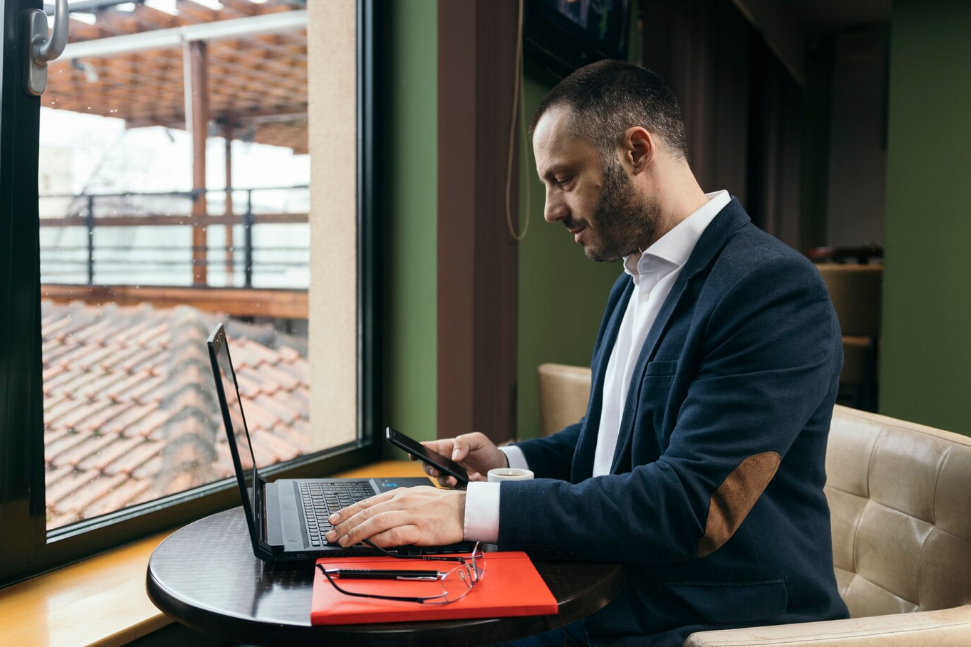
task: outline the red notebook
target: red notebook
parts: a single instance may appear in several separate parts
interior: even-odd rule
[[[482,578],[464,598],[448,604],[437,605],[353,597],[339,593],[316,567],[312,601],[311,620],[312,625],[328,625],[414,621],[557,614],[557,602],[525,552],[494,552],[485,554],[485,570]],[[433,595],[441,591],[441,585],[434,582],[383,580],[343,580],[335,578],[337,584],[348,591],[386,595],[419,597]],[[446,562],[396,559],[392,557],[356,557],[352,558],[322,558],[317,561],[326,568],[369,569],[446,570],[454,566]]]

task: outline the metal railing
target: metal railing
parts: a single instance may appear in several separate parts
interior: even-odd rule
[[[149,193],[54,194],[41,196],[41,200],[70,200],[66,215],[40,217],[40,228],[85,228],[87,236],[83,244],[41,245],[42,276],[45,264],[69,268],[59,274],[85,274],[87,285],[94,285],[96,275],[121,275],[132,272],[171,272],[185,268],[190,272],[199,265],[225,268],[228,281],[242,267],[243,287],[252,288],[254,271],[277,271],[308,266],[309,248],[306,236],[300,236],[301,244],[257,245],[254,241],[254,228],[260,224],[296,225],[308,223],[308,214],[256,206],[253,193],[308,191],[306,184],[287,187],[261,187]],[[127,245],[96,244],[96,231],[100,229],[155,227],[197,227],[226,226],[228,241],[234,239],[230,232],[235,225],[243,226],[242,259],[238,258],[239,247],[234,244],[200,246],[161,244],[131,246]],[[230,214],[197,216],[191,214],[192,205],[198,200],[207,200],[207,215],[213,210],[208,198],[213,194],[228,194],[233,210]],[[133,262],[123,257],[132,252],[160,254],[164,257]],[[236,214],[236,195],[243,196],[241,212]],[[268,260],[259,258],[258,253],[287,257]],[[154,208],[135,208],[137,202],[154,203]],[[170,208],[184,201],[185,211]],[[187,258],[178,258],[179,251],[189,253]],[[158,209],[159,202],[168,204]],[[70,256],[79,252],[83,257]]]

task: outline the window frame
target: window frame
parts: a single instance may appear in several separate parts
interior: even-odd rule
[[[42,0],[0,0],[0,27],[4,27],[0,63],[0,235],[0,266],[0,587],[238,505],[239,495],[235,479],[228,479],[49,531],[46,527],[39,249],[38,174],[40,99],[24,92],[23,15],[27,9],[42,8]],[[355,467],[381,458],[380,436],[374,426],[380,418],[381,303],[380,204],[376,187],[380,186],[380,170],[373,152],[380,125],[379,105],[380,7],[374,0],[356,0],[357,254],[357,440],[265,470],[270,477],[318,477]]]

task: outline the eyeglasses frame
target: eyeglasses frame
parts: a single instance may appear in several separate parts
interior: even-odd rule
[[[464,568],[469,572],[472,583],[465,592],[453,600],[446,600],[437,602],[431,601],[447,595],[447,591],[440,595],[420,597],[395,596],[359,593],[345,590],[336,583],[331,575],[320,563],[317,567],[334,588],[340,593],[350,596],[395,601],[410,602],[422,604],[449,604],[464,598],[484,576],[484,553],[481,548],[481,541],[475,544],[469,557],[457,556],[452,557],[428,555],[397,555],[378,546],[366,538],[363,542],[385,556],[397,559],[450,562],[460,564],[440,577],[443,582],[451,573],[460,568]],[[483,566],[479,568],[478,561],[481,557]]]

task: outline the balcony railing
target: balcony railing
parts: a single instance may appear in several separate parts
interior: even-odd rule
[[[42,217],[41,269],[43,283],[131,285],[141,283],[160,285],[204,287],[237,287],[256,288],[254,277],[289,274],[309,266],[309,236],[307,230],[309,203],[308,186],[302,186],[178,192],[68,195],[46,195],[41,197]],[[153,234],[151,244],[135,244],[119,235],[101,243],[105,232],[137,231],[147,227],[180,228],[223,228],[223,244],[192,245],[173,242],[178,236],[166,235],[165,229]],[[205,267],[204,276],[211,276],[210,268],[222,271],[225,285],[192,282],[193,270]],[[67,241],[57,240],[53,245],[44,232],[53,229],[81,231],[86,234]],[[261,225],[293,226],[293,231],[279,228],[263,242],[253,232]],[[265,286],[307,289],[307,279],[289,277],[283,285]],[[193,216],[190,209],[196,200],[206,200],[208,216]],[[210,199],[213,194],[222,195],[222,215],[211,215],[219,203]],[[241,245],[236,243],[235,228],[243,228]],[[190,280],[178,280],[181,272]]]

